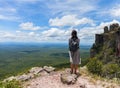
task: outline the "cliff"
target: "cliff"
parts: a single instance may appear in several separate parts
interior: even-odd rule
[[[111,26],[105,26],[104,29],[104,33],[100,34],[96,34],[95,37],[95,42],[92,46],[90,50],[90,55],[91,57],[95,57],[102,61],[102,62],[106,64],[107,63],[120,63],[120,27],[118,23],[114,23],[114,24],[109,25]]]

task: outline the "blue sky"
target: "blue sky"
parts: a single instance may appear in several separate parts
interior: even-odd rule
[[[0,42],[67,42],[70,37],[71,31],[75,28],[78,32],[78,36],[80,39],[82,44],[92,44],[94,41],[94,35],[97,33],[102,33],[103,31],[104,26],[108,26],[113,23],[119,23],[120,25],[120,0],[0,0]]]

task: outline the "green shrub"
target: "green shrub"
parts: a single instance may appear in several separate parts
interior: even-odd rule
[[[120,69],[118,64],[116,64],[110,63],[112,64],[108,64],[103,67],[102,71],[102,75],[109,78],[114,78],[115,77],[120,78]]]
[[[14,81],[2,82],[0,82],[0,88],[23,88],[20,86],[20,82],[16,81],[12,80]]]
[[[101,75],[103,65],[102,62],[95,58],[91,58],[87,65],[88,70],[92,73],[94,74]]]

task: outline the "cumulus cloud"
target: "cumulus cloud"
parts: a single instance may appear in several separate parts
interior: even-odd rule
[[[1,40],[5,41],[7,40],[16,41],[20,41],[31,42],[29,41],[37,42],[46,41],[44,42],[48,41],[46,42],[50,41],[53,42],[60,41],[58,42],[62,41],[66,41],[67,42],[71,35],[72,28],[71,30],[71,28],[69,29],[62,29],[54,27],[55,28],[51,28],[48,30],[42,30],[41,32],[39,31],[40,32],[36,31],[29,31],[31,32],[19,30],[14,33],[8,32],[0,32],[0,42]],[[112,20],[114,21],[107,22],[103,22],[96,26],[85,27],[81,29],[77,28],[74,30],[77,30],[78,34],[78,38],[79,37],[82,44],[92,44],[94,42],[95,38],[95,34],[99,34],[104,32],[103,31],[104,26],[108,26],[113,23],[119,23],[120,25],[120,22],[116,20]]]
[[[25,22],[27,23],[22,23],[18,26],[22,29],[25,30],[31,30],[36,31],[34,30],[39,30],[41,28],[39,26],[35,26],[32,22]]]
[[[87,24],[94,25],[94,24],[93,20],[92,20],[88,18],[84,18],[80,19],[76,17],[78,16],[74,15],[66,15],[60,18],[56,17],[57,18],[51,19],[49,20],[49,24],[52,26],[77,26],[83,24]]]
[[[45,36],[50,37],[62,36],[63,35],[65,31],[63,30],[61,30],[57,28],[51,28],[51,29],[44,31],[41,33]]]

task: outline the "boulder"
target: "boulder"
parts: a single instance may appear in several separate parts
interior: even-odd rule
[[[49,73],[55,70],[55,68],[50,66],[44,66],[43,69],[47,72]]]
[[[16,80],[22,81],[26,81],[32,78],[32,75],[24,74],[19,76],[18,77],[17,75]]]
[[[41,67],[34,67],[30,69],[29,72],[36,75],[37,74],[41,72],[42,70],[43,72],[43,68]]]
[[[77,77],[78,77],[76,74],[64,73],[62,74],[61,75],[61,81],[66,84],[73,84],[77,81]]]
[[[49,73],[43,70],[43,71],[38,74],[38,75],[42,76],[46,76],[50,74]]]

